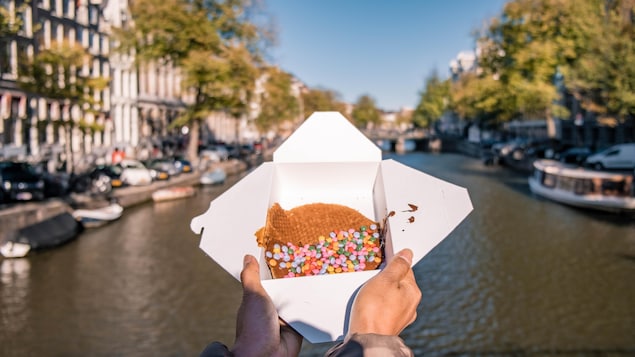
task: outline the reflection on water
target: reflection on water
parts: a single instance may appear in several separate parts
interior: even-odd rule
[[[401,334],[418,355],[434,356],[457,355],[602,355],[635,355],[635,236],[635,221],[604,214],[596,214],[564,206],[531,196],[525,177],[497,167],[485,167],[477,160],[454,155],[432,155],[415,153],[392,158],[438,177],[468,188],[475,209],[453,233],[414,267],[423,295],[417,321]],[[227,185],[200,188],[192,198],[154,204],[150,203],[126,210],[120,220],[98,229],[85,231],[79,239],[57,249],[34,254],[20,260],[0,260],[0,356],[75,356],[88,354],[96,356],[196,356],[209,341],[219,340],[231,345],[234,337],[235,315],[241,295],[240,284],[198,249],[199,237],[189,230],[190,219],[208,210],[209,202],[239,179],[234,177]],[[330,345],[311,345],[304,342],[302,356],[320,356]]]

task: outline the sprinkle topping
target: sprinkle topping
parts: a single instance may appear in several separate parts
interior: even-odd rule
[[[297,246],[292,243],[280,244],[274,244],[273,249],[264,253],[271,269],[281,269],[285,270],[284,278],[290,277],[318,275],[360,271],[365,270],[368,264],[374,264],[378,265],[381,261],[381,243],[380,236],[376,223],[368,227],[362,226],[359,230],[351,229],[331,232],[326,236],[318,236],[316,244],[306,244],[302,246]]]

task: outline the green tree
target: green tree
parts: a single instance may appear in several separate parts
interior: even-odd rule
[[[464,75],[457,81],[451,85],[452,109],[463,119],[476,122],[481,127],[496,127],[510,118],[516,113],[516,103],[506,94],[501,81],[497,80],[491,76],[478,75],[474,73],[469,73]]]
[[[20,60],[23,64],[20,68],[18,80],[18,85],[27,92],[53,100],[70,107],[72,112],[76,111],[80,113],[81,118],[71,118],[65,121],[61,120],[59,124],[64,128],[65,138],[65,150],[67,161],[67,169],[69,173],[74,171],[73,151],[71,146],[72,132],[75,127],[83,131],[87,130],[96,131],[102,128],[94,122],[94,117],[100,113],[102,103],[100,94],[109,85],[109,78],[91,76],[88,71],[83,70],[84,65],[92,62],[92,58],[80,44],[63,41],[52,43],[50,48],[38,52],[32,59],[26,58]],[[88,118],[89,114],[93,119]]]
[[[357,100],[351,114],[353,123],[360,128],[366,128],[370,125],[376,125],[381,123],[382,119],[381,113],[376,104],[375,99],[368,95],[362,95]]]
[[[30,2],[28,1],[18,6],[19,7],[15,10],[15,14],[11,13],[10,9],[6,7],[0,7],[0,38],[7,36],[11,36],[17,34],[23,25],[23,20],[20,14],[29,6]]]
[[[342,115],[347,116],[345,104],[340,100],[340,96],[336,91],[325,89],[318,89],[314,88],[302,93],[303,113],[305,119],[307,118],[316,111],[339,111]]]
[[[633,22],[635,1],[631,0],[604,1],[604,6],[597,6],[596,15],[587,21],[587,25],[589,40],[586,47],[586,51],[576,65],[565,69],[564,74],[565,85],[586,110],[597,113],[602,116],[613,117],[622,122],[632,117],[635,110],[635,30]]]
[[[264,74],[266,78],[264,85],[264,91],[261,96],[260,101],[261,110],[255,121],[258,128],[261,132],[266,132],[277,127],[284,122],[291,122],[297,119],[299,115],[299,99],[292,93],[292,76],[276,67],[270,67],[265,69]]]
[[[428,128],[434,122],[440,119],[445,112],[449,109],[451,97],[449,80],[441,80],[435,70],[426,80],[424,90],[420,92],[420,100],[413,114],[413,122],[417,127]]]
[[[482,52],[480,63],[486,75],[493,75],[501,81],[501,88],[515,102],[517,113],[503,112],[512,116],[504,119],[541,117],[547,119],[549,136],[555,135],[554,116],[568,117],[568,112],[561,104],[561,91],[556,86],[555,80],[565,69],[576,65],[580,57],[584,52],[589,39],[587,25],[588,19],[593,17],[592,8],[602,0],[567,1],[553,0],[515,0],[506,3],[501,17],[493,20],[486,34],[480,41]]]
[[[159,63],[171,65],[181,69],[185,91],[192,95],[193,102],[172,125],[189,125],[191,138],[188,149],[188,157],[193,160],[196,156],[201,122],[213,111],[223,110],[238,118],[248,112],[248,105],[253,96],[254,84],[258,74],[256,66],[261,62],[261,57],[264,46],[270,40],[266,36],[265,25],[258,25],[254,19],[257,4],[247,0],[212,0],[208,1],[170,0],[138,0],[131,3],[131,11],[134,25],[115,30],[119,51],[130,53],[134,52],[139,63]]]

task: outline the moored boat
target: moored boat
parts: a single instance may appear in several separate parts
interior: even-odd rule
[[[223,184],[226,179],[226,171],[221,168],[216,168],[216,169],[203,173],[200,178],[200,184],[205,185],[210,185]]]
[[[64,212],[32,225],[19,229],[16,234],[15,237],[4,243],[0,248],[0,253],[7,258],[12,258],[21,257],[27,255],[30,251],[55,247],[66,243],[76,238],[83,229],[83,225],[78,221],[68,212]]]
[[[189,197],[193,196],[195,193],[195,189],[190,186],[179,186],[175,187],[172,187],[160,189],[152,193],[152,197],[153,201],[158,202],[177,199]]]
[[[95,208],[83,208],[74,210],[72,214],[74,218],[82,223],[87,228],[91,228],[98,227],[115,220],[119,219],[122,215],[123,211],[123,207],[116,202],[112,202],[106,206]]]
[[[584,208],[612,212],[635,213],[635,187],[632,174],[624,173],[597,171],[564,164],[558,161],[546,160],[536,160],[533,165],[533,173],[528,179],[530,188],[533,193],[564,204]]]
[[[24,243],[20,243],[12,241],[8,241],[1,245],[0,246],[0,254],[6,258],[18,258],[23,257],[27,255],[31,248],[29,244]]]

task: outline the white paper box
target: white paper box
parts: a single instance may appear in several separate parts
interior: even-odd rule
[[[391,210],[396,213],[387,219],[385,255],[388,260],[402,248],[411,248],[414,254],[413,264],[419,261],[454,229],[473,209],[467,190],[391,160],[382,160],[380,149],[338,112],[315,112],[274,152],[273,161],[264,163],[220,196],[211,202],[208,211],[191,221],[191,229],[202,236],[200,247],[225,270],[239,280],[244,254],[252,254],[259,260],[263,286],[274,302],[281,318],[312,343],[335,341],[344,337],[347,327],[348,315],[356,290],[380,270],[280,279],[272,279],[265,262],[263,249],[257,245],[255,232],[265,224],[268,208],[277,201],[285,210],[308,203],[337,203],[356,209],[365,216],[381,223]],[[409,204],[417,205],[418,209],[409,213]]]

